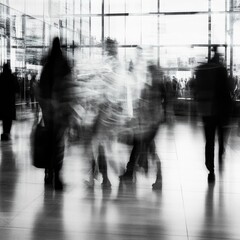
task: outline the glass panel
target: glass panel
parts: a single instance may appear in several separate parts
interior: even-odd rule
[[[82,14],[89,14],[89,0],[82,0]]]
[[[142,19],[142,44],[151,45],[156,45],[157,43],[157,16],[143,16]]]
[[[26,37],[26,41],[25,43],[27,47],[33,46],[37,47],[38,46],[42,46],[43,42],[43,23],[39,20],[34,19],[27,16],[26,17],[26,34],[25,39]]]
[[[75,14],[80,14],[80,1],[82,0],[73,0],[75,1],[74,10]]]
[[[89,43],[89,17],[82,17],[82,43],[80,44],[84,45],[88,45]]]
[[[208,16],[205,14],[201,15],[195,15],[173,16],[166,16],[162,18],[161,19],[161,26],[165,29],[164,31],[160,31],[160,43],[163,44],[171,44],[175,45],[184,44],[207,44],[208,42]]]
[[[188,69],[189,68],[193,68],[201,63],[206,62],[207,60],[208,52],[208,48],[206,47],[192,47],[194,48],[188,47],[162,47],[160,51],[160,63],[162,67],[173,68],[184,68]]]
[[[124,40],[125,34],[124,36],[125,30],[124,17],[117,17],[113,16],[115,17],[110,17],[110,32],[109,37],[117,40],[118,44],[124,44]],[[104,35],[107,37],[109,36]]]
[[[202,1],[196,0],[180,0],[182,1],[176,0],[161,0],[160,3],[160,10],[164,12],[179,12],[198,11],[207,11],[208,9],[208,0],[200,0]]]
[[[141,13],[141,0],[133,0],[129,1],[126,1],[126,12],[131,13]]]
[[[93,0],[95,1],[91,1],[91,13],[94,14],[101,14],[102,10],[102,0]]]
[[[101,43],[101,37],[102,33],[101,32],[102,28],[101,26],[102,24],[101,19],[102,21],[101,17],[92,17],[91,20],[92,21],[91,24],[91,35],[93,40],[93,44],[97,44]]]
[[[240,44],[240,18],[237,18],[237,13],[233,15],[236,16],[235,18],[234,16],[233,33],[233,44]],[[231,31],[229,31],[229,38],[231,34]]]
[[[22,24],[23,16],[17,12],[12,10],[10,11],[11,17],[11,36],[17,38],[22,38],[23,36]]]
[[[212,14],[212,38],[211,40],[212,44],[224,44],[225,42],[225,14]]]
[[[225,11],[225,6],[226,0],[211,0],[211,10],[214,11]]]
[[[240,9],[240,1],[238,0],[233,0],[233,10],[235,11],[239,11]],[[228,5],[228,11],[230,9],[230,5],[231,3],[229,0]]]
[[[104,20],[104,34],[105,38],[110,36],[110,18],[112,17],[105,17]]]
[[[140,44],[141,34],[141,17],[137,16],[129,16],[127,17],[126,18],[126,44],[130,45],[131,44],[135,44],[139,45]]]
[[[14,0],[9,0],[9,6],[11,6],[13,8],[22,12],[24,12],[24,7],[25,5],[24,4],[25,0],[16,0],[18,1]]]
[[[144,13],[153,12],[157,12],[157,6],[158,0],[142,0],[142,12]]]
[[[233,74],[234,76],[238,76],[239,81],[240,79],[240,58],[239,54],[240,50],[240,47],[234,47],[233,50]],[[240,82],[239,83],[240,85]]]
[[[25,0],[26,2],[26,13],[32,16],[36,15],[36,16],[40,17],[38,16],[43,16],[43,0],[38,0],[37,3],[37,8],[36,6],[36,2],[31,0]]]
[[[125,11],[125,0],[117,1],[119,0],[109,0],[110,8],[110,13],[124,13]],[[106,7],[106,11],[107,13],[107,9]]]
[[[119,47],[118,50],[118,57],[119,61],[124,68],[125,61],[125,59],[126,53],[125,55],[126,48]]]

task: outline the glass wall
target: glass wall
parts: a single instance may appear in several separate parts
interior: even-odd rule
[[[80,46],[83,48],[99,44],[104,38],[109,37],[116,39],[121,47],[128,48],[134,48],[138,45],[145,47],[153,46],[153,56],[157,62],[166,67],[172,68],[172,62],[191,62],[188,66],[188,72],[200,61],[205,60],[211,56],[211,46],[217,45],[224,47],[223,52],[230,73],[233,74],[233,68],[232,59],[234,59],[234,49],[237,44],[239,32],[237,14],[239,13],[234,14],[234,11],[238,11],[238,1],[226,0],[205,0],[201,1],[195,0],[184,0],[180,1],[174,0],[133,0],[129,1],[125,0],[118,1],[112,0],[99,0],[95,2],[87,0],[79,0],[82,7],[79,16],[84,26],[82,33],[92,39],[92,42],[82,41]],[[132,51],[125,50],[123,57],[125,61],[131,58],[132,54],[127,54]],[[174,52],[177,48],[181,48],[183,50]],[[206,54],[205,58],[202,56]]]
[[[206,62],[211,56],[211,50],[213,46],[217,46],[222,55],[229,72],[229,76],[236,79],[240,77],[240,58],[238,52],[240,45],[240,19],[239,15],[240,11],[240,1],[238,0],[173,0],[123,0],[119,1],[111,0],[100,0],[96,1],[84,0],[80,0],[81,10],[79,16],[80,20],[85,23],[82,29],[83,36],[89,36],[89,42],[80,41],[82,51],[88,50],[89,56],[92,56],[91,52],[97,47],[101,47],[103,39],[110,37],[117,40],[119,44],[119,57],[123,63],[127,63],[131,60],[136,60],[136,47],[141,46],[147,53],[146,55],[153,61],[157,62],[170,76],[183,76],[189,78],[194,77],[194,69],[199,63]]]
[[[161,65],[165,71],[174,76],[192,76],[194,67],[201,62],[206,61],[211,57],[211,46],[218,46],[224,58],[231,77],[240,77],[240,58],[238,53],[240,46],[240,0],[234,0],[130,0],[61,0],[0,0],[0,32],[1,36],[0,45],[1,49],[0,56],[0,67],[4,62],[9,61],[14,72],[24,78],[29,71],[39,71],[42,64],[41,59],[47,51],[54,36],[60,36],[62,45],[66,49],[69,56],[75,55],[73,59],[82,58],[91,58],[102,54],[103,40],[108,37],[116,39],[119,45],[119,58],[124,63],[128,63],[131,59],[135,62],[137,54],[136,47],[140,46],[147,51],[146,55],[154,61]]]

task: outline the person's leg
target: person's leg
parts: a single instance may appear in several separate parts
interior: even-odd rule
[[[141,151],[141,141],[134,139],[133,146],[130,156],[129,162],[127,163],[126,170],[124,174],[120,176],[120,180],[133,180],[134,169],[139,157],[139,155]]]
[[[229,122],[229,119],[225,116],[223,117],[219,117],[218,122],[217,131],[218,129],[218,135],[219,151],[219,160],[221,163],[223,155],[225,152],[225,145],[228,137],[229,131],[228,127],[227,126]]]
[[[99,170],[102,175],[103,178],[102,187],[107,187],[107,188],[111,187],[111,184],[108,178],[108,173],[106,157],[105,151],[104,147],[100,144],[98,148],[98,160]]]
[[[161,189],[162,187],[162,177],[161,166],[161,162],[159,157],[156,151],[156,148],[155,141],[153,140],[150,145],[149,149],[149,153],[150,153],[153,159],[153,160],[156,164],[156,179],[155,183],[152,184],[153,189]]]
[[[53,141],[52,157],[51,162],[52,160],[52,167],[54,174],[54,188],[57,190],[62,190],[63,188],[63,184],[61,179],[60,174],[63,164],[64,155],[65,145],[65,130],[61,125],[57,124],[54,127],[52,141]]]
[[[3,133],[1,135],[1,139],[2,141],[6,141],[10,139],[10,135],[12,124],[12,119],[8,119],[6,118],[2,120],[3,129]]]
[[[9,134],[10,134],[12,126],[12,119],[5,119],[4,123],[5,121],[5,123],[3,127],[4,133]]]
[[[216,126],[215,119],[212,117],[204,117],[203,120],[204,124],[205,138],[206,142],[205,149],[205,164],[210,173],[210,174],[214,174],[214,152],[215,134]]]
[[[149,149],[149,145],[147,140],[142,140],[141,143],[139,154],[138,161],[135,163],[138,163],[138,166],[143,168],[145,173],[147,174],[148,172],[148,159]]]

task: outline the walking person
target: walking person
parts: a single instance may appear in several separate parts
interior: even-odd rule
[[[161,111],[161,107],[163,92],[161,81],[161,73],[158,68],[154,65],[149,65],[148,70],[150,74],[150,78],[142,92],[141,97],[142,101],[138,104],[140,105],[138,110],[139,112],[135,114],[136,120],[135,126],[138,130],[134,132],[133,141],[133,148],[131,152],[129,161],[127,165],[125,173],[121,177],[120,175],[120,180],[126,181],[133,181],[135,170],[135,166],[137,165],[145,170],[145,172],[148,172],[148,157],[151,156],[156,164],[156,182],[152,185],[153,189],[161,189],[162,185],[161,163],[156,151],[155,141],[154,140],[156,135],[159,129],[160,124],[162,120]]]
[[[16,78],[12,73],[10,68],[8,64],[4,64],[3,67],[3,71],[0,76],[0,119],[2,120],[3,132],[1,135],[1,141],[6,141],[10,140],[10,136],[12,125],[12,121],[17,119],[16,118],[16,109],[15,104],[16,98],[16,94],[19,90],[19,86]]]
[[[222,160],[225,149],[226,136],[227,130],[227,126],[230,117],[232,104],[231,93],[231,85],[229,79],[227,75],[227,70],[224,66],[220,61],[220,55],[215,48],[215,53],[213,57],[209,62],[198,67],[196,71],[196,98],[198,102],[198,110],[202,118],[204,126],[205,140],[206,141],[205,148],[205,165],[209,172],[208,179],[210,181],[215,181],[214,160],[214,154],[215,136],[216,130],[218,134],[219,150],[218,154],[219,158],[219,163],[222,164]]]
[[[42,110],[43,120],[48,132],[50,141],[50,145],[48,164],[45,170],[45,184],[52,186],[57,190],[63,190],[64,186],[60,175],[63,163],[65,143],[65,132],[68,125],[70,115],[68,105],[69,102],[66,101],[67,91],[66,85],[71,79],[71,70],[70,65],[67,59],[62,52],[60,45],[60,41],[57,36],[53,41],[52,48],[47,58],[41,74],[39,85],[39,103]]]

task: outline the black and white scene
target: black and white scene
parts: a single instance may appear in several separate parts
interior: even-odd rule
[[[240,36],[240,0],[0,0],[0,240],[221,240],[240,240]]]

